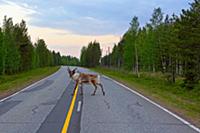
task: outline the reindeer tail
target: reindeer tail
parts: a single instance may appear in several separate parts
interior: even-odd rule
[[[98,75],[97,78],[97,83],[101,83],[100,79],[100,75]]]

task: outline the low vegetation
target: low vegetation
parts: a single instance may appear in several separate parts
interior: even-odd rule
[[[55,72],[60,68],[58,67],[46,67],[44,68],[39,68],[24,72],[12,75],[8,75],[0,76],[0,98],[2,98],[11,94],[35,82]]]

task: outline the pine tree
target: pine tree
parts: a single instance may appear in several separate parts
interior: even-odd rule
[[[20,62],[20,68],[22,71],[31,69],[32,65],[32,58],[33,46],[30,39],[30,36],[28,36],[28,32],[27,32],[28,30],[26,26],[26,24],[24,20],[22,20],[20,24],[16,24],[14,27],[14,39],[17,46],[19,50],[21,59]]]
[[[100,44],[98,42],[94,41],[95,42],[90,42],[87,47],[82,47],[81,52],[80,58],[81,64],[82,66],[93,67],[98,66],[100,62],[101,54]]]
[[[8,18],[8,20],[5,16],[4,20],[3,27],[4,36],[3,34],[3,48],[4,52],[3,63],[3,75],[6,71],[6,73],[11,74],[15,73],[19,70],[20,66],[20,56],[14,37],[14,28],[13,23],[11,18]]]
[[[195,85],[199,82],[200,76],[199,77],[200,73],[200,63],[199,65],[200,57],[200,29],[199,31],[200,27],[200,0],[195,0],[191,5],[190,9],[186,10],[182,10],[182,13],[180,18],[178,22],[179,26],[179,37],[181,42],[180,43],[179,48],[181,49],[182,59],[184,63],[184,72],[185,80],[184,82],[186,87],[190,89],[194,88]]]
[[[133,72],[134,70],[139,78],[140,74],[139,76],[139,70],[138,53],[137,44],[136,40],[138,32],[139,26],[138,18],[135,15],[132,20],[130,24],[130,27],[125,37],[127,38],[125,40],[126,44],[124,54],[125,64],[127,65],[125,65],[128,69],[132,68]]]
[[[1,27],[0,30],[0,76],[2,74],[3,70],[3,61],[4,55],[3,42],[3,35]]]
[[[86,66],[86,57],[87,47],[83,46],[81,50],[80,62],[82,66]]]
[[[153,12],[152,17],[150,20],[151,24],[150,24],[152,29],[151,30],[152,38],[151,38],[153,42],[152,44],[151,42],[152,46],[153,62],[153,72],[154,72],[160,69],[161,52],[160,49],[161,49],[160,46],[160,32],[158,27],[162,24],[163,16],[163,14],[161,8],[155,8]]]
[[[39,67],[43,67],[48,66],[48,59],[47,61],[48,57],[48,50],[44,40],[42,39],[38,39],[37,43],[35,44],[36,48],[36,56],[39,56],[36,58],[40,58],[36,60],[39,60]]]

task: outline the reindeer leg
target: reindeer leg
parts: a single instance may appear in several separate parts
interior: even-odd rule
[[[101,88],[103,95],[104,96],[105,96],[105,92],[103,88],[103,85],[100,83],[97,84],[101,87]]]
[[[76,86],[75,86],[73,90],[73,93],[71,95],[73,96],[75,92],[76,88]],[[76,82],[76,84],[77,86],[78,82]]]
[[[94,96],[96,92],[97,88],[97,85],[93,82],[91,83],[94,85],[95,89],[93,93],[90,95]]]
[[[75,92],[75,88],[74,87],[73,92],[71,95],[73,96]]]

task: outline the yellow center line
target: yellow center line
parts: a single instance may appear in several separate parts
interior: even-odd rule
[[[67,133],[68,128],[72,114],[76,99],[78,90],[78,84],[77,84],[75,89],[76,89],[71,103],[68,113],[63,126],[62,131],[61,133]]]

